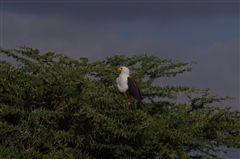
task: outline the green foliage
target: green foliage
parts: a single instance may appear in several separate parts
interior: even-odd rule
[[[51,52],[40,54],[38,50],[26,47],[19,47],[14,50],[0,50],[4,54],[22,63],[17,66],[3,60],[0,65],[0,105],[0,158],[82,158],[153,158],[157,157],[162,158],[217,158],[216,152],[221,151],[227,152],[228,148],[240,148],[240,111],[232,111],[230,107],[220,108],[213,104],[231,98],[229,97],[218,97],[209,95],[209,90],[200,91],[197,89],[184,86],[153,86],[153,82],[160,77],[172,78],[177,75],[192,70],[191,63],[159,58],[155,56],[144,55],[129,57],[115,55],[104,60],[90,63],[87,58],[82,57],[77,60],[71,59],[69,57]],[[116,87],[115,80],[118,75],[117,66],[127,65],[132,71],[132,76],[138,82],[144,98],[143,111],[136,109],[134,102],[129,105],[126,98],[119,93]],[[179,92],[187,97],[189,101],[185,103],[176,102]]]

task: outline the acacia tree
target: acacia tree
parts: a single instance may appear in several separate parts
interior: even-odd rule
[[[40,54],[39,50],[26,47],[19,47],[13,50],[5,50],[1,49],[1,53],[17,60],[21,64],[16,66],[2,59],[0,66],[0,105],[0,158],[52,158],[153,158],[157,157],[162,158],[221,158],[215,154],[220,151],[227,152],[228,148],[240,148],[240,112],[227,107],[219,108],[216,104],[231,97],[219,97],[210,95],[208,89],[202,90],[185,86],[154,86],[152,82],[160,77],[173,78],[177,75],[191,70],[192,63],[164,59],[154,56],[144,55],[129,57],[115,55],[104,60],[90,63],[87,58],[71,59],[69,57],[51,52]],[[126,97],[120,95],[116,87],[115,80],[118,75],[116,68],[123,65],[128,66],[132,71],[132,76],[138,83],[144,97],[143,110],[138,110],[134,102],[128,104]],[[179,91],[188,98],[188,102],[181,103],[176,101]]]

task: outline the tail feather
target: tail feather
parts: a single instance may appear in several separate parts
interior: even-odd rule
[[[142,110],[142,101],[140,100],[139,99],[136,103],[138,109]]]

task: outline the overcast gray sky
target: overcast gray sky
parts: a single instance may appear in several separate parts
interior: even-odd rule
[[[235,97],[236,100],[227,102],[236,109],[239,109],[239,9],[240,5],[238,0],[170,0],[166,1],[156,0],[145,1],[133,0],[128,1],[114,0],[108,1],[54,0],[1,0],[1,46],[5,49],[11,49],[18,45],[26,45],[30,47],[37,48],[43,52],[52,51],[65,54],[73,58],[84,56],[88,57],[92,61],[101,60],[108,56],[115,54],[131,56],[146,53],[164,58],[168,58],[186,61],[195,61],[197,64],[193,66],[193,71],[171,79],[159,79],[159,84],[163,85],[168,84],[178,85],[181,84],[202,88],[211,87],[211,93],[221,96],[229,95]],[[228,154],[228,158],[239,157],[238,153]],[[1,56],[3,61],[7,57]]]

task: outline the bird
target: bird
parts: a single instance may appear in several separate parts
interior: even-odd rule
[[[131,103],[131,96],[137,100],[136,104],[138,109],[142,109],[142,100],[143,98],[138,86],[136,82],[133,78],[130,77],[130,72],[129,68],[125,67],[126,66],[122,66],[118,68],[118,71],[122,72],[119,74],[118,78],[116,78],[117,87],[119,91],[119,92],[127,94],[128,102]]]

